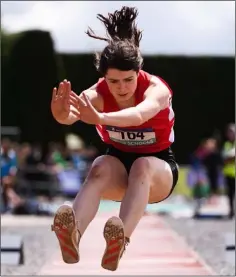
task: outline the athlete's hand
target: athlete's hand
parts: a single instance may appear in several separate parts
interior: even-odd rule
[[[79,107],[80,116],[80,120],[88,124],[92,124],[96,125],[98,124],[102,124],[103,114],[98,112],[93,106],[88,97],[85,93],[83,93],[80,95],[82,96],[77,98]]]
[[[71,84],[67,80],[63,80],[65,81],[61,82],[58,89],[56,88],[53,89],[51,104],[51,110],[54,117],[58,122],[62,122],[69,118],[70,113],[74,115],[73,116],[79,120],[80,118],[80,114],[78,108],[78,102],[74,95],[76,94],[71,91]]]

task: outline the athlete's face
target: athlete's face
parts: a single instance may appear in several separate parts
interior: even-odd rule
[[[115,69],[108,69],[106,76],[105,74],[105,79],[109,88],[110,91],[116,100],[117,102],[121,102],[129,100],[134,94],[137,87],[137,82],[138,74],[137,72],[133,70],[127,71],[122,71]]]

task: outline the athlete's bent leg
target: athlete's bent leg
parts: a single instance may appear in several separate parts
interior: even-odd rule
[[[95,216],[98,210],[100,201],[102,197],[113,200],[118,200],[124,192],[127,186],[127,180],[128,180],[126,171],[122,163],[116,158],[111,156],[106,155],[97,158],[94,162],[89,173],[81,190],[77,195],[74,201],[73,206],[78,224],[79,229],[82,234]]]
[[[144,213],[146,207],[148,203],[153,203],[158,202],[166,198],[169,194],[172,188],[173,181],[173,177],[171,169],[168,163],[162,160],[155,157],[141,157],[136,160],[133,164],[131,168],[130,173],[128,180],[128,187],[124,198],[121,205],[120,213],[120,217],[124,223],[125,236],[129,238],[133,232]]]
[[[110,191],[111,196],[115,198],[119,198],[123,195],[126,188],[128,179],[126,171],[122,163],[114,157],[106,155],[100,157],[95,160],[81,190],[76,197],[73,204],[73,208],[66,204],[62,205],[55,214],[52,230],[55,231],[57,238],[58,238],[64,262],[69,263],[77,263],[79,260],[79,243],[81,236],[98,211],[99,204],[102,196],[107,190]]]
[[[104,229],[104,235],[107,242],[107,247],[102,260],[102,266],[106,269],[113,271],[117,269],[121,257],[125,249],[126,243],[128,243],[131,235],[144,213],[147,204],[161,201],[168,196],[172,188],[173,178],[170,166],[164,161],[154,157],[143,157],[137,159],[132,165],[128,179],[128,186],[124,197],[121,204],[120,214],[120,218],[114,217],[108,220]]]

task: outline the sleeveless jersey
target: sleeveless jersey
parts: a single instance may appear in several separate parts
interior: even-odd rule
[[[139,126],[121,127],[112,126],[96,125],[97,131],[103,141],[122,151],[140,153],[152,153],[161,151],[169,147],[174,141],[174,132],[173,128],[174,124],[174,114],[171,101],[173,93],[166,82],[159,77],[158,78],[170,89],[170,97],[169,106],[155,115],[155,116],[146,122]],[[103,97],[104,105],[103,113],[115,112],[120,110],[115,99],[111,93],[104,78],[103,78],[98,81],[96,91]],[[135,97],[136,105],[143,101],[144,94],[150,83],[151,75],[146,72],[141,70],[138,75],[137,86],[135,93]]]

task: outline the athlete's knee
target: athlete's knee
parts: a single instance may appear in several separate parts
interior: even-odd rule
[[[95,159],[92,165],[89,173],[88,176],[89,179],[93,178],[94,179],[110,179],[114,177],[115,172],[120,172],[120,174],[123,174],[123,171],[125,171],[122,164],[121,163],[118,159],[112,156],[108,155],[104,155]]]
[[[112,165],[113,167],[115,162],[113,157],[105,155],[102,156],[99,156],[99,157],[95,159],[91,167],[88,177],[91,178],[106,178],[110,176],[111,176],[112,170]]]
[[[118,182],[120,178],[120,183],[124,184],[127,179],[127,174],[124,167],[118,159],[114,157],[107,155],[103,155],[105,156],[101,156],[94,160],[89,173],[85,181],[84,186],[85,187],[95,186],[102,194],[108,189],[114,187]]]
[[[144,179],[150,178],[150,167],[151,169],[150,161],[144,157],[142,157],[135,160],[131,167],[130,174],[129,178],[131,179],[136,178],[146,178]]]
[[[150,162],[147,158],[143,157],[139,157],[141,158],[138,158],[134,161],[132,165],[131,170],[132,171],[136,173],[140,173],[140,174],[149,172],[150,170]]]

